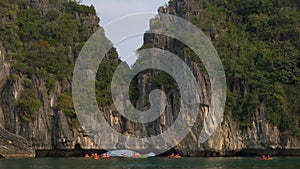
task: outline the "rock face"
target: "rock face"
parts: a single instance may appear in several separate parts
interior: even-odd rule
[[[0,143],[1,147],[0,148],[0,152],[3,157],[35,157],[35,152],[31,145],[31,143],[27,141],[27,140],[20,136],[9,132],[2,127],[0,127]]]
[[[35,152],[30,143],[24,138],[18,135],[12,133],[8,131],[4,128],[5,124],[9,123],[10,122],[5,120],[7,120],[6,116],[7,110],[5,107],[1,106],[0,107],[0,154],[5,157],[11,157],[9,156],[18,157],[33,157],[35,156]],[[0,42],[0,89],[1,89],[5,86],[8,81],[10,74],[10,63],[5,60],[6,52],[4,46],[3,47],[1,40]],[[4,98],[5,97],[1,96],[2,99],[0,100],[1,104],[3,104]]]

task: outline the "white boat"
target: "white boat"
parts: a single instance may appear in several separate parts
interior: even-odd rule
[[[115,151],[111,151],[107,152],[108,155],[112,157],[122,157],[135,158],[139,158],[139,157],[141,158],[154,157],[156,156],[155,153],[151,152],[150,153],[137,156],[140,153],[135,152],[131,150],[113,150]]]

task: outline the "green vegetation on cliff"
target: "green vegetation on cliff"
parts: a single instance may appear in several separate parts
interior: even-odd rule
[[[77,118],[73,104],[73,100],[71,94],[66,93],[62,93],[64,94],[61,94],[58,100],[57,107],[57,109],[63,111],[65,115],[67,118],[70,130],[71,129],[79,126],[79,122]]]
[[[27,0],[0,0],[0,39],[7,53],[6,60],[11,63],[10,78],[12,84],[20,81],[23,88],[20,95],[17,99],[17,105],[20,117],[26,122],[29,122],[36,117],[36,113],[42,106],[41,90],[41,86],[46,87],[48,93],[64,93],[57,99],[57,110],[62,110],[68,118],[70,126],[74,126],[77,121],[73,106],[72,98],[70,94],[65,94],[71,92],[71,86],[72,74],[75,62],[81,49],[90,36],[99,29],[99,19],[93,6],[80,5],[77,1],[63,0],[52,0],[45,2],[35,2]],[[117,54],[114,49],[107,54],[111,60],[105,59],[103,64],[99,65],[98,79],[96,83],[96,92],[99,104],[102,106],[110,104],[110,82],[112,74],[119,62]],[[35,94],[34,96],[25,91],[30,91]]]
[[[240,126],[251,126],[255,111],[262,111],[264,105],[266,105],[266,117],[271,124],[278,126],[281,131],[289,131],[294,134],[299,131],[300,123],[300,54],[300,13],[299,2],[294,0],[289,0],[285,1],[279,0],[237,0],[203,1],[198,0],[197,2],[202,8],[198,15],[193,17],[192,22],[204,31],[212,40],[224,64],[228,87],[226,113],[232,112],[236,120],[240,121]]]
[[[0,12],[0,18],[2,18],[0,29],[0,34],[3,39],[5,48],[9,51],[9,55],[13,62],[13,74],[21,74],[30,76],[34,74],[42,77],[46,80],[51,81],[50,77],[54,78],[60,81],[66,81],[73,69],[74,58],[79,52],[85,42],[93,32],[88,26],[93,27],[97,27],[97,25],[85,25],[81,23],[87,20],[88,15],[95,15],[95,11],[93,7],[89,7],[77,4],[76,2],[63,2],[60,10],[56,9],[43,10],[39,9],[27,8],[22,9],[25,5],[29,5],[27,1],[14,1],[14,3],[2,1],[1,7],[6,9],[6,12]]]
[[[40,109],[42,104],[40,100],[39,100],[37,96],[37,92],[35,90],[31,90],[27,89],[28,90],[24,90],[17,103],[17,109],[19,109],[20,115],[22,120],[29,122],[30,121],[34,118],[36,117],[36,112]]]

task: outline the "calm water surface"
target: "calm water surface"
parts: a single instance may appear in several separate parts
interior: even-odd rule
[[[251,169],[294,169],[300,169],[300,158],[288,157],[276,157],[269,161],[262,161],[258,160],[253,157],[239,158],[191,158],[171,159],[164,157],[156,157],[158,158],[138,159],[125,159],[121,158],[103,159],[95,160],[91,159],[79,158],[46,158],[24,159],[0,159],[0,169],[100,169],[104,168],[123,169],[133,169],[138,168],[155,169],[159,168],[166,169],[190,169],[194,168],[213,169],[232,169],[236,168]]]

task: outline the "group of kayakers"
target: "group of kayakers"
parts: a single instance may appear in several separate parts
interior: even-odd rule
[[[111,156],[107,153],[105,153],[101,154],[101,156],[96,153],[92,153],[91,155],[87,154],[85,154],[85,158],[93,158],[97,160],[98,159],[101,157],[102,158],[110,158]],[[269,153],[267,156],[263,155],[259,158],[256,159],[263,160],[272,160],[271,156],[270,155]],[[132,153],[134,154],[130,157],[133,158],[143,158],[144,156],[147,157],[147,155],[142,155],[138,153]],[[176,155],[173,153],[167,157],[172,158],[181,158],[181,155],[180,154],[176,154]],[[123,153],[122,156],[124,157],[128,157],[126,153]]]
[[[174,155],[174,153],[173,153],[167,157],[172,158],[180,158],[182,157],[178,154]]]
[[[257,159],[262,160],[271,160],[272,159],[270,155],[268,154],[267,156],[263,155],[259,158]]]
[[[85,158],[90,158],[90,157],[95,159],[99,159],[100,157],[100,155],[99,155],[96,153],[92,153],[91,155],[87,154],[85,154]],[[104,158],[110,158],[110,157],[107,153],[103,153],[102,155],[101,153],[101,157]]]

